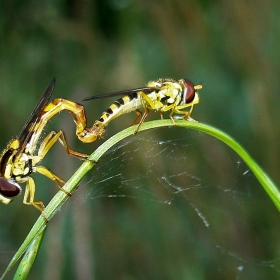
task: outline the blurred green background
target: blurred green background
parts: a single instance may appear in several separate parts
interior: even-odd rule
[[[243,0],[205,1],[168,0],[164,1],[109,0],[99,1],[24,1],[14,0],[0,3],[0,74],[1,146],[3,150],[10,140],[17,136],[41,95],[53,77],[58,78],[53,97],[64,97],[81,103],[83,98],[92,95],[144,86],[148,81],[163,77],[187,78],[196,83],[204,83],[200,93],[201,101],[194,109],[193,118],[219,128],[232,136],[245,147],[276,183],[280,182],[279,166],[280,74],[280,5],[279,1],[247,1]],[[198,132],[176,128],[166,128],[139,134],[122,143],[101,160],[48,226],[43,244],[29,279],[280,279],[279,213],[242,161],[224,145]],[[0,205],[0,273],[4,270],[39,215],[36,209],[22,204],[23,195],[9,205]],[[48,126],[45,133],[52,129],[64,129],[71,147],[89,154],[111,135],[127,127],[135,117],[134,113],[121,117],[110,124],[104,137],[89,145],[79,143],[75,138],[75,127],[70,114],[60,113]],[[81,162],[67,156],[61,145],[56,145],[42,163],[63,178],[68,179]],[[41,176],[34,175],[37,186],[36,198],[47,203],[57,191],[54,184]],[[85,103],[89,126],[114,100],[105,99]],[[147,119],[157,119],[159,114],[151,113]]]

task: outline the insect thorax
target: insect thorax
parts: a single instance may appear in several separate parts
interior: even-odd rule
[[[1,176],[7,179],[8,180],[12,178],[13,178],[18,181],[21,176],[26,176],[32,172],[32,161],[30,157],[25,153],[22,153],[18,158],[17,154],[17,150],[11,148],[7,148],[2,155],[0,163]]]

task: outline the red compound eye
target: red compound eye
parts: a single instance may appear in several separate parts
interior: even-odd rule
[[[0,177],[0,194],[1,194],[6,197],[11,198],[17,196],[21,191],[21,189],[17,183],[9,181],[2,177]]]
[[[182,102],[185,104],[191,103],[194,99],[195,95],[195,92],[194,85],[190,82],[186,80],[182,80],[184,87],[183,95],[182,98]]]

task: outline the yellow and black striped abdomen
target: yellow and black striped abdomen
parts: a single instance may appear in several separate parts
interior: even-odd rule
[[[141,102],[141,96],[140,98],[141,93],[133,93],[131,94],[123,96],[125,97],[120,98],[113,103],[106,111],[104,111],[98,121],[96,121],[95,125],[102,126],[107,126],[110,121],[123,114],[132,112],[133,111],[142,107]]]

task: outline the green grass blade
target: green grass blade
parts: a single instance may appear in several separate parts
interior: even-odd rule
[[[45,230],[44,230],[36,236],[31,243],[25,253],[23,259],[22,259],[18,268],[15,274],[13,279],[16,280],[22,280],[27,279],[29,273],[33,265],[40,247],[43,237],[45,233]]]
[[[176,120],[177,127],[181,127],[193,129],[206,133],[222,141],[234,150],[244,161],[252,171],[274,203],[278,210],[280,210],[280,193],[277,187],[269,177],[253,159],[245,150],[243,147],[227,134],[211,126],[200,123],[181,120]],[[96,151],[90,156],[88,161],[85,161],[64,186],[64,189],[70,193],[72,193],[84,176],[95,164],[102,156],[107,151],[113,146],[125,138],[134,134],[136,126],[132,126],[118,133],[109,139],[96,149]],[[14,256],[6,270],[1,278],[2,279],[27,249],[30,244],[39,233],[46,228],[46,224],[42,216],[40,216],[21,246]],[[46,218],[50,221],[55,214],[69,197],[68,195],[61,191],[59,191],[49,203],[44,212]],[[160,120],[143,123],[138,132],[160,127],[173,126],[173,122],[170,119],[166,120]]]

